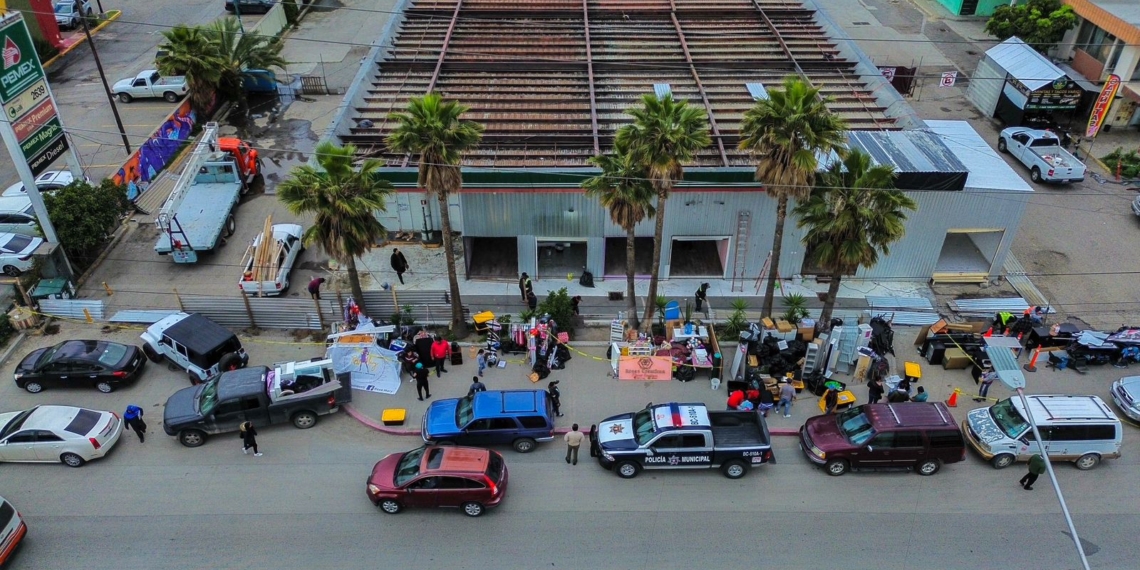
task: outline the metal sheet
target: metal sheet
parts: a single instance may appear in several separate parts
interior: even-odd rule
[[[934,324],[942,317],[936,313],[915,312],[903,311],[879,311],[869,310],[864,312],[864,315],[871,318],[880,316],[898,326],[909,325],[918,326]]]
[[[872,309],[880,309],[884,308],[893,309],[900,309],[923,310],[933,311],[934,309],[929,299],[922,297],[897,297],[875,296],[866,296],[865,298]]]
[[[104,320],[104,303],[100,300],[74,299],[41,299],[38,304],[41,313],[63,318],[86,320],[85,308],[93,320]]]
[[[953,300],[949,302],[950,308],[957,312],[993,313],[1006,311],[1019,314],[1025,311],[1029,306],[1027,302],[1021,297],[1015,298],[1000,298],[966,299]]]
[[[1000,44],[986,51],[986,55],[992,59],[1010,75],[1017,79],[1031,90],[1035,90],[1050,84],[1056,79],[1066,76],[1064,72],[1042,55],[1019,38],[1011,37]]]
[[[132,323],[139,324],[152,324],[174,313],[178,312],[178,309],[168,309],[166,310],[122,310],[118,311],[110,318],[110,322]]]

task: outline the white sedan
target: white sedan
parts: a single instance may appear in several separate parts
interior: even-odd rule
[[[32,268],[34,263],[32,256],[34,252],[43,242],[43,238],[11,233],[0,233],[0,269],[5,274],[11,276],[18,276]]]
[[[72,183],[75,179],[70,171],[48,171],[39,175],[35,181],[36,186],[41,192],[50,192],[64,187]],[[2,196],[7,198],[16,197],[27,197],[27,190],[22,182],[17,182],[10,186],[3,192]],[[85,177],[84,181],[90,184],[91,180]]]
[[[1128,418],[1135,422],[1140,422],[1140,376],[1123,377],[1112,384],[1111,394],[1114,402]]]
[[[88,461],[103,457],[118,441],[124,428],[124,423],[116,413],[66,406],[44,405],[24,411],[0,413],[0,462],[40,462],[44,463],[61,462],[71,467],[80,467]]]

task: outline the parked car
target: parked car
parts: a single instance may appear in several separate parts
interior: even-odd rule
[[[1140,376],[1123,377],[1112,384],[1111,394],[1114,402],[1124,415],[1135,422],[1140,422]]]
[[[62,29],[73,30],[81,26],[82,18],[93,16],[93,10],[91,7],[90,0],[57,0],[54,5],[54,14],[57,25]]]
[[[112,92],[123,103],[130,103],[133,99],[148,98],[162,98],[169,102],[175,102],[188,92],[188,87],[185,77],[181,76],[162,77],[157,70],[151,69],[142,71],[134,77],[130,77],[117,81],[112,88]]]
[[[69,340],[51,347],[38,349],[28,354],[18,365],[15,372],[16,385],[32,393],[38,393],[48,387],[64,387],[91,386],[104,393],[109,393],[118,387],[135,381],[140,375],[146,360],[138,347],[99,340]]]
[[[27,410],[0,414],[0,462],[60,462],[71,467],[79,467],[92,460],[104,457],[118,441],[124,428],[122,421],[116,413],[68,406],[44,405]]]
[[[510,390],[506,391],[486,391],[462,398],[437,400],[429,406],[422,420],[421,433],[423,440],[428,443],[447,443],[463,445],[489,445],[510,444],[517,452],[524,453],[532,451],[538,442],[553,441],[554,415],[546,392],[541,390]]]
[[[236,335],[200,314],[179,312],[160,320],[149,327],[140,335],[144,342],[142,349],[149,360],[156,363],[167,360],[186,371],[192,385],[199,384],[223,371],[234,370],[247,366],[249,358]]]
[[[809,418],[800,429],[800,447],[807,458],[814,463],[825,466],[828,475],[839,476],[854,468],[912,468],[920,475],[929,476],[937,472],[943,464],[961,462],[965,457],[965,446],[962,435],[945,403],[904,402],[887,404],[870,404],[850,408],[838,414],[822,415]]]
[[[31,255],[43,242],[43,238],[11,233],[1,233],[0,238],[0,267],[4,274],[15,277],[31,269],[35,265]]]
[[[27,199],[15,198],[0,198],[0,233],[9,233],[34,237],[40,237],[38,222],[34,209]],[[9,203],[16,202],[11,206],[17,209],[9,209]]]
[[[1087,470],[1096,467],[1103,458],[1118,458],[1121,454],[1122,426],[1120,421],[1103,400],[1093,395],[1033,395],[1025,397],[1045,447],[1044,455],[1052,461],[1072,461],[1079,470]],[[1027,420],[1027,412],[1020,397],[1003,399],[990,407],[970,411],[962,424],[968,443],[996,469],[1006,468],[1016,461],[1027,461],[1034,455],[1043,453]]]
[[[70,171],[65,170],[61,171],[47,171],[39,175],[35,180],[35,184],[38,190],[42,193],[50,192],[64,187],[75,181],[74,175]],[[12,198],[21,197],[27,200],[27,190],[22,182],[16,182],[8,187],[2,194],[2,198]],[[85,177],[84,181],[90,184],[90,179]]]
[[[408,452],[389,455],[376,464],[367,482],[366,490],[369,500],[387,514],[397,514],[406,507],[447,507],[460,508],[467,516],[478,517],[487,509],[498,506],[505,496],[508,483],[508,471],[503,457],[497,452],[485,449],[449,446],[425,446]]]
[[[263,14],[268,13],[273,6],[278,3],[278,0],[238,0],[237,10],[243,15],[258,13]],[[235,7],[234,0],[225,0],[225,11],[235,13]]]
[[[9,502],[0,496],[0,567],[5,567],[20,544],[27,532],[27,526],[18,510]]]

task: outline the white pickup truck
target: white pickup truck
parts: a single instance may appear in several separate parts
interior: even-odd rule
[[[112,91],[122,103],[128,103],[137,98],[162,98],[169,102],[176,102],[189,91],[185,77],[181,76],[162,77],[157,70],[143,70],[133,78],[127,78],[117,81],[113,86]]]
[[[239,286],[246,295],[275,296],[284,294],[289,287],[289,275],[303,248],[301,237],[303,231],[301,226],[296,224],[276,224],[272,226],[273,241],[266,244],[267,250],[261,251],[263,238],[263,234],[259,234],[247,249],[242,261],[243,272]]]
[[[1011,154],[1030,169],[1031,179],[1038,183],[1047,182],[1064,183],[1079,182],[1085,180],[1086,166],[1074,156],[1063,148],[1057,135],[1052,132],[1021,127],[1010,127],[1001,131],[997,150]]]

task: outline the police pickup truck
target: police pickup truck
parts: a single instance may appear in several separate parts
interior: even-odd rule
[[[592,450],[604,468],[613,470],[622,478],[635,478],[642,469],[685,469],[720,468],[727,478],[736,479],[743,477],[751,467],[774,461],[769,431],[760,413],[740,411],[709,411],[703,403],[670,403],[655,406],[651,404],[641,411],[610,417],[599,424],[596,434],[590,434]]]

